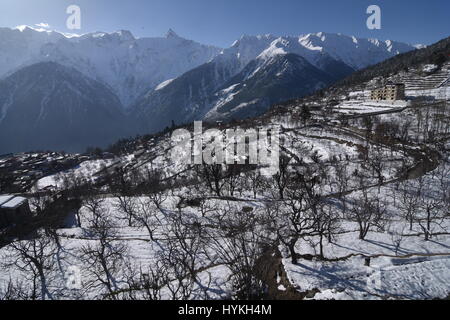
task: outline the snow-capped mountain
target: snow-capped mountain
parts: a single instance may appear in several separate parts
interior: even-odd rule
[[[335,59],[343,62],[355,69],[361,69],[373,65],[390,58],[398,54],[410,51],[416,49],[416,46],[390,40],[383,41],[376,39],[363,39],[352,36],[348,36],[340,34],[333,34],[320,32],[315,34],[310,34],[296,38],[288,37],[288,46],[293,46],[288,51],[308,56],[304,49],[309,49],[310,56],[314,57],[314,52],[325,52]],[[279,47],[286,47],[286,45],[280,45],[279,42],[274,46]]]
[[[2,135],[15,136],[17,149],[3,140],[0,153],[15,150],[27,150],[31,148],[56,148],[79,151],[88,144],[103,145],[130,134],[158,132],[173,123],[180,124],[200,119],[213,120],[250,117],[263,113],[272,105],[284,100],[300,97],[331,84],[357,70],[416,48],[407,44],[322,33],[279,37],[271,35],[243,36],[224,50],[183,39],[170,29],[164,38],[136,38],[128,30],[109,33],[100,32],[81,35],[71,35],[23,26],[15,29],[0,28],[0,79],[5,79],[1,82],[0,101],[0,131]],[[125,124],[133,121],[130,130]],[[110,119],[103,119],[106,111]],[[77,130],[83,133],[71,134]],[[118,119],[125,120],[120,125]]]
[[[42,62],[25,68],[0,81],[0,138],[0,153],[6,153],[35,150],[63,150],[75,152],[83,151],[89,146],[106,146],[127,133],[127,117],[123,114],[119,99],[106,86],[99,82],[88,78],[76,70],[51,62]]]
[[[173,121],[179,124],[198,119],[210,119],[251,116],[264,112],[270,104],[307,94],[342,78],[359,69],[372,65],[401,53],[414,50],[414,46],[392,41],[381,41],[373,39],[362,39],[336,34],[318,33],[299,36],[276,37],[272,35],[256,36],[243,36],[211,61],[174,79],[155,90],[150,90],[132,109],[137,119],[141,119],[144,123],[143,131],[157,131],[162,129]],[[309,83],[304,73],[304,60],[308,63],[308,76],[314,66],[314,74],[323,73],[320,77],[312,76]],[[280,84],[287,79],[293,80],[287,88]],[[298,84],[294,81],[299,78],[303,79]],[[302,61],[301,67],[297,61]],[[300,87],[291,91],[296,86]],[[254,85],[249,85],[249,81]]]
[[[309,94],[315,91],[323,88],[333,83],[336,79],[336,77],[314,66],[304,58],[298,55],[289,53],[276,55],[266,59],[260,58],[256,59],[251,62],[237,75],[227,83],[231,85],[219,91],[216,95],[217,99],[212,109],[205,115],[204,119],[209,120],[229,120],[232,118],[239,119],[257,116],[264,112],[272,105],[284,100]]]
[[[74,68],[91,78],[102,82],[110,86],[119,97],[124,107],[129,106],[143,93],[158,86],[161,82],[174,78],[192,69],[209,61],[219,53],[221,49],[211,46],[203,45],[180,37],[171,29],[165,37],[155,38],[136,38],[128,31],[120,31],[112,33],[97,32],[79,36],[72,36],[52,31],[39,30],[24,26],[16,29],[0,28],[0,78],[25,66],[44,61],[51,61]]]
[[[65,38],[62,34],[54,32],[47,32],[40,30],[39,31],[26,26],[22,26],[14,29],[6,28],[0,28],[0,78],[16,70],[31,60],[40,55],[42,46],[47,43],[55,43],[60,40]]]

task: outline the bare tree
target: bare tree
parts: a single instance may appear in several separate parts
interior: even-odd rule
[[[161,190],[154,190],[146,194],[146,197],[155,205],[157,209],[161,210],[162,209],[162,205],[167,198],[167,195],[165,191],[160,189]]]
[[[349,176],[347,168],[347,165],[343,163],[337,163],[334,167],[336,180],[339,194],[338,197],[340,201],[341,201],[343,214],[345,215],[347,207],[346,204],[346,194],[349,190]]]
[[[196,167],[199,175],[202,180],[205,181],[210,190],[214,193],[220,198],[222,194],[222,190],[226,183],[225,176],[226,178],[226,172],[220,164],[214,164],[210,165],[205,164]]]
[[[23,281],[9,279],[8,283],[5,287],[0,287],[0,301],[9,301],[26,300],[30,300],[31,298],[31,294],[27,288]]]
[[[130,196],[120,194],[116,194],[116,209],[124,215],[124,218],[127,222],[129,227],[133,227],[133,219],[136,215],[137,205],[135,198]]]
[[[117,278],[120,271],[125,267],[126,263],[125,257],[127,253],[127,248],[125,244],[117,239],[115,227],[108,210],[101,205],[97,207],[96,203],[92,207],[91,215],[89,221],[91,240],[81,248],[81,252],[87,275],[87,290],[94,289],[105,289],[108,297],[112,299],[116,298],[116,292],[119,288]]]
[[[420,205],[421,210],[422,208],[422,214],[416,215],[416,220],[423,232],[426,241],[428,241],[432,238],[433,234],[432,226],[436,224],[439,226],[443,219],[442,209],[443,209],[442,203],[439,199],[435,199],[431,197],[426,198],[425,196],[421,198]]]
[[[211,247],[217,254],[219,258],[231,271],[231,279],[233,287],[233,298],[241,300],[250,300],[259,299],[263,297],[267,288],[261,277],[260,271],[258,267],[258,262],[262,255],[266,245],[270,246],[268,230],[262,227],[261,224],[253,213],[249,213],[230,211],[221,219],[217,229],[210,229]]]
[[[200,268],[201,256],[206,257],[205,248],[205,243],[206,239],[203,233],[203,227],[201,223],[195,216],[191,216],[184,214],[180,210],[169,217],[170,221],[168,225],[163,243],[163,253],[162,255],[164,263],[175,277],[176,281],[170,281],[168,285],[174,299],[186,299],[191,295],[194,283],[201,284],[197,276],[198,269]]]
[[[273,177],[274,182],[277,188],[278,192],[279,199],[282,200],[284,199],[285,191],[289,183],[289,179],[290,175],[289,170],[289,164],[291,160],[291,157],[287,156],[286,154],[282,154],[280,157],[279,166],[279,170],[277,174]]]
[[[3,258],[2,267],[7,269],[16,268],[24,274],[24,278],[32,287],[30,297],[33,300],[42,300],[53,299],[53,295],[50,288],[54,266],[56,262],[55,255],[55,248],[53,240],[44,234],[41,234],[36,237],[29,240],[12,242],[8,247],[9,254]],[[14,290],[18,289],[16,285]]]
[[[422,192],[421,179],[417,183],[406,180],[402,183],[399,201],[399,207],[404,217],[409,223],[409,230],[412,231],[413,229],[413,224],[416,218],[417,210],[418,206],[420,202],[420,196]]]
[[[378,196],[369,196],[367,190],[363,188],[361,198],[354,201],[353,205],[349,213],[349,219],[356,221],[359,227],[359,239],[364,240],[372,227],[383,228],[384,223],[384,219],[386,212],[386,205],[382,202]]]
[[[230,165],[227,165],[226,168],[225,179],[227,190],[228,188],[229,195],[233,197],[236,189],[241,178],[241,165],[239,164],[234,164]]]
[[[371,153],[368,162],[373,172],[376,176],[378,181],[378,189],[379,193],[382,186],[384,182],[384,178],[383,171],[385,167],[385,164],[386,158],[383,151],[382,147],[379,145],[373,145],[371,149]]]
[[[162,205],[167,198],[167,192],[165,191],[167,187],[172,188],[170,185],[166,185],[162,182],[164,177],[163,173],[159,170],[154,169],[152,170],[147,170],[145,177],[145,180],[142,186],[143,191],[143,195],[147,198],[160,210],[162,209]]]
[[[86,191],[86,185],[89,185],[88,180],[82,173],[78,172],[76,173],[72,171],[71,171],[63,175],[62,176],[62,189],[67,193],[76,198],[80,198]]]
[[[312,213],[314,221],[314,229],[315,233],[319,238],[319,254],[320,258],[324,258],[324,248],[323,244],[325,237],[329,243],[332,243],[336,234],[339,230],[339,216],[335,204],[329,201],[321,201],[317,208],[317,210],[313,210]]]
[[[278,205],[268,206],[268,216],[270,216],[274,224],[273,231],[276,232],[279,241],[285,245],[290,252],[292,263],[297,265],[298,261],[298,256],[296,250],[296,246],[299,240],[305,238],[314,234],[315,220],[318,215],[318,206],[320,198],[316,193],[316,188],[318,181],[315,177],[307,179],[304,175],[297,173],[295,178],[292,179],[292,183],[288,189],[285,204],[286,208],[283,208]]]
[[[249,183],[249,187],[253,194],[254,198],[255,200],[258,194],[263,188],[265,184],[265,180],[263,176],[261,174],[260,170],[256,169],[252,170],[251,170],[247,172],[245,176],[247,180]]]
[[[30,205],[35,211],[37,215],[38,215],[42,214],[51,202],[51,197],[47,194],[42,193],[35,185],[30,192],[33,193],[33,197],[29,200]]]
[[[151,240],[156,242],[155,235],[155,231],[157,230],[161,223],[158,218],[158,214],[157,210],[154,206],[154,202],[146,197],[141,199],[137,200],[137,207],[134,213],[134,219],[139,227],[144,227],[147,231]]]
[[[436,170],[432,172],[435,174],[438,181],[439,193],[440,193],[439,198],[440,198],[443,205],[443,206],[447,208],[445,215],[449,215],[450,211],[449,212],[450,204],[450,191],[449,187],[450,183],[450,167],[448,161],[449,160],[444,160],[444,163]]]
[[[390,236],[392,244],[393,244],[395,254],[397,257],[401,247],[401,243],[403,242],[404,236],[403,238],[403,234],[405,227],[404,223],[403,226],[401,229],[396,229],[392,223],[391,222],[391,226],[388,229],[388,233]]]
[[[366,146],[368,146],[369,145],[373,130],[375,124],[373,118],[369,116],[364,116],[362,119],[362,124],[364,132],[365,130],[365,134]]]
[[[211,213],[216,212],[218,209],[218,207],[215,201],[210,201],[206,199],[202,199],[200,202],[199,206],[199,210],[203,218],[207,217]]]
[[[87,209],[91,216],[89,217],[91,218],[90,222],[94,224],[96,223],[97,219],[99,219],[102,215],[102,213],[104,209],[104,204],[105,200],[101,198],[91,194],[91,195],[85,197],[82,204]],[[78,218],[79,222],[79,223],[81,227],[81,217]]]
[[[166,267],[159,261],[158,261],[144,270],[141,265],[138,272],[128,276],[127,285],[128,283],[128,289],[123,291],[124,299],[135,300],[156,301],[162,299],[162,290],[167,284],[166,282],[169,278]]]

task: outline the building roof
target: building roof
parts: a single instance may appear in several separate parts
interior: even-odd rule
[[[0,207],[5,203],[6,203],[11,200],[14,196],[12,195],[0,195]]]
[[[386,84],[386,86],[402,86],[406,85],[404,83],[396,82],[388,81]]]
[[[15,209],[19,207],[24,204],[27,200],[26,198],[18,196],[10,195],[0,195],[0,208],[5,209]]]

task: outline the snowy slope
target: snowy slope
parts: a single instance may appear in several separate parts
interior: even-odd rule
[[[26,63],[31,59],[39,55],[42,46],[46,43],[54,43],[65,38],[63,35],[55,32],[51,32],[39,31],[29,27],[22,26],[15,29],[4,28],[0,28],[0,78],[13,71]]]
[[[324,87],[334,82],[335,78],[323,71],[315,67],[304,58],[298,55],[292,54],[278,54],[267,59],[259,58],[249,63],[244,70],[228,82],[231,86],[225,85],[226,88],[216,93],[217,99],[212,108],[205,116],[207,120],[239,118],[246,118],[259,115],[265,111],[272,105],[284,100],[306,95]]]

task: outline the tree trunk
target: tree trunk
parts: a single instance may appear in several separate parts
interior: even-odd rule
[[[323,260],[324,256],[323,251],[323,233],[321,233],[320,236],[319,244],[320,252],[320,256]]]
[[[77,224],[78,222],[78,227],[82,228],[80,227],[82,227],[80,214],[78,210],[77,210],[76,214]]]
[[[298,264],[297,254],[295,250],[295,246],[298,240],[298,237],[297,239],[293,239],[289,242],[288,247],[291,256],[291,260],[293,264]]]

